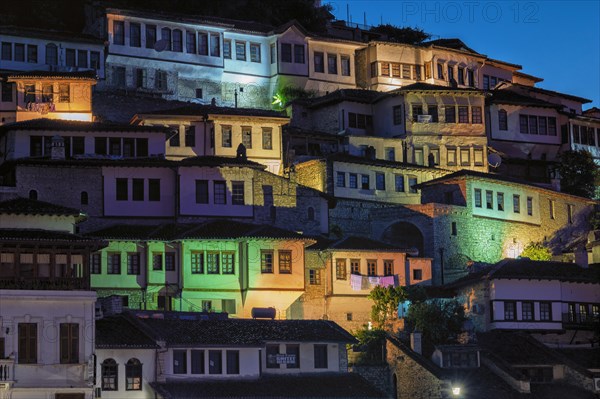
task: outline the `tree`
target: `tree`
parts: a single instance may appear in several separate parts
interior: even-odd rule
[[[389,24],[383,24],[370,28],[371,32],[379,33],[385,35],[389,41],[410,44],[418,44],[428,39],[432,36],[419,28],[403,27],[402,28]]]
[[[384,327],[387,321],[397,318],[397,310],[400,302],[406,299],[405,290],[401,287],[385,287],[377,286],[369,293],[368,298],[374,301],[371,311],[371,319],[376,323],[377,327],[382,328]]]
[[[385,344],[385,339],[387,335],[386,331],[382,329],[372,329],[370,330],[365,326],[353,333],[358,342],[358,346],[360,349],[361,353],[356,361],[356,364],[378,364],[384,361],[383,356],[383,347]]]
[[[537,261],[549,261],[552,257],[552,253],[550,249],[540,242],[530,242],[523,250],[520,256],[526,258]]]
[[[422,332],[424,341],[434,345],[445,343],[453,336],[457,336],[461,333],[463,324],[466,319],[463,305],[456,300],[431,299],[427,301],[414,303],[410,306],[406,320],[407,324],[414,329]]]
[[[570,194],[590,198],[594,198],[597,187],[600,183],[600,169],[596,164],[591,154],[588,151],[583,150],[579,151],[568,151],[561,153],[559,161],[559,171],[561,179],[561,191]]]

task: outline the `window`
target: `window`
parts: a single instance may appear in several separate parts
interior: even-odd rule
[[[248,127],[242,126],[242,143],[247,149],[251,149],[252,147],[252,132],[251,127]]]
[[[129,359],[125,366],[126,384],[126,390],[142,390],[142,363],[137,359],[133,358]]]
[[[204,312],[209,312],[213,309],[211,300],[202,300],[201,305],[203,313]]]
[[[223,42],[223,57],[226,59],[231,59],[231,40],[227,39],[224,39]]]
[[[417,181],[417,177],[413,176],[408,176],[408,180],[409,192],[412,193],[417,193],[417,187],[416,189]]]
[[[339,172],[339,170],[336,174],[336,186],[339,187],[345,187],[345,179],[346,173],[344,172]]]
[[[431,115],[431,122],[435,123],[439,122],[438,107],[439,106],[435,105],[428,104],[427,109],[428,114]]]
[[[155,253],[153,254],[152,255],[152,270],[156,270],[158,271],[162,270],[163,262],[163,255],[160,253]]]
[[[437,78],[443,80],[444,80],[443,65],[442,63],[437,63]]]
[[[266,367],[269,368],[280,368],[280,364],[277,361],[277,355],[279,355],[279,345],[277,344],[267,344],[266,347]]]
[[[328,68],[328,73],[331,74],[337,74],[337,55],[335,54],[327,54]]]
[[[12,91],[13,93],[12,87],[13,87],[12,83],[2,82],[0,82],[2,94],[1,101],[4,102],[12,102],[13,100]]]
[[[496,197],[497,205],[497,210],[500,211],[504,211],[504,193],[500,192],[498,192]]]
[[[384,267],[384,276],[389,276],[393,275],[394,267],[394,261],[392,260],[385,260],[383,261]]]
[[[101,254],[97,253],[95,253],[91,255],[90,266],[90,270],[91,274],[101,274]]]
[[[220,35],[218,34],[210,34],[210,38],[211,42],[210,44],[211,50],[211,56],[216,57],[220,57]],[[231,44],[229,41],[229,57],[227,58],[231,58]]]
[[[527,210],[527,214],[528,216],[532,216],[533,214],[533,198],[531,197],[527,197],[526,202]]]
[[[191,350],[191,374],[205,374],[205,367],[204,363],[205,355],[205,351],[203,350]]]
[[[567,204],[567,220],[569,224],[573,224],[573,205],[569,204]]]
[[[475,86],[474,79],[474,71],[470,69],[468,69],[467,72],[467,80],[468,86],[473,87]]]
[[[336,279],[339,280],[346,280],[347,278],[346,259],[336,259]]]
[[[516,320],[516,306],[515,302],[509,301],[505,301],[504,304],[504,320]]]
[[[128,179],[126,178],[117,178],[116,181],[116,200],[119,201],[127,201],[128,199]]]
[[[444,107],[445,115],[445,122],[448,123],[456,123],[456,107],[452,106],[446,106]]]
[[[201,88],[196,88],[196,98],[201,99],[203,98],[203,89]]]
[[[278,252],[279,264],[279,273],[282,274],[291,274],[292,272],[292,252],[287,250],[279,250]]]
[[[516,213],[520,213],[520,196],[515,194],[514,196],[513,194],[513,212]]]
[[[470,166],[471,162],[470,161],[470,149],[466,148],[461,148],[460,152],[461,160],[461,166]]]
[[[45,63],[48,65],[57,65],[58,63],[58,49],[56,45],[52,43],[50,43],[46,45],[45,58]]]
[[[153,49],[155,45],[156,41],[157,34],[156,25],[145,25],[145,34],[146,40],[145,47],[151,49]]]
[[[272,250],[261,250],[261,273],[273,273],[273,259],[274,255]]]
[[[63,103],[66,102],[70,102],[70,86],[67,82],[67,84],[59,84],[59,102]]]
[[[166,254],[165,252],[165,270],[168,271],[175,271],[175,253],[171,252],[167,252]]]
[[[357,174],[351,173],[349,175],[349,188],[353,188],[356,189],[357,187]]]
[[[26,103],[35,102],[36,100],[36,96],[35,85],[31,84],[32,85],[25,85],[24,88],[25,97],[24,99]]]
[[[360,274],[360,259],[352,259],[350,260],[351,274]]]
[[[538,126],[540,135],[547,135],[547,118],[545,117],[539,117],[539,124]]]
[[[538,123],[537,125],[538,120],[537,116],[528,116],[529,120],[529,134],[538,134]]]
[[[361,175],[361,187],[363,190],[367,190],[370,188],[369,175]]]
[[[113,21],[113,43],[117,45],[124,45],[125,43],[125,34],[124,21]]]
[[[232,130],[231,126],[222,126],[221,130],[222,132],[222,147],[227,148],[231,148],[232,146]]]
[[[418,122],[418,116],[424,114],[423,107],[422,105],[417,105],[413,104],[412,107],[412,113],[413,121]]]
[[[551,303],[549,302],[540,302],[539,306],[540,308],[540,320],[543,321],[548,321],[552,320],[552,312]]]
[[[194,274],[200,274],[204,273],[204,253],[202,252],[192,252],[191,255],[191,273]]]
[[[260,63],[261,61],[261,49],[260,44],[254,43],[250,43],[250,61],[253,62]]]
[[[102,364],[101,368],[102,382],[102,391],[118,391],[118,365],[114,359],[106,359]]]
[[[226,204],[226,185],[225,181],[214,181],[214,185],[213,190],[214,190],[213,197],[213,203],[222,205]]]
[[[294,63],[304,64],[305,62],[305,50],[304,45],[298,44],[294,44]]]
[[[456,152],[456,148],[447,148],[447,165],[452,166],[456,165],[457,161]]]
[[[314,52],[314,71],[320,73],[324,73],[324,53],[322,52]]]
[[[160,179],[149,179],[148,183],[149,189],[149,201],[160,201]]]
[[[272,129],[270,128],[262,128],[262,148],[267,150],[271,150],[273,148],[272,143]]]
[[[385,182],[385,174],[383,173],[376,173],[376,189],[379,190],[384,190],[386,189]]]
[[[395,174],[395,191],[398,192],[403,192],[405,191],[404,182],[404,175]]]
[[[240,364],[239,350],[227,350],[226,353],[226,370],[227,374],[238,374],[240,373],[239,366],[240,368],[239,362]]]
[[[236,56],[236,60],[245,61],[246,61],[246,42],[242,41],[237,41],[236,39],[235,44]]]
[[[554,220],[555,218],[555,204],[554,200],[549,200],[549,215],[550,219]]]
[[[556,118],[554,117],[548,117],[548,134],[552,136],[556,136],[557,133],[556,128]]]
[[[527,115],[519,115],[520,127],[520,133],[524,134],[528,134],[529,133],[528,124],[528,119]]]
[[[222,270],[222,274],[235,274],[234,253],[230,252],[222,252],[221,255]]]
[[[292,45],[288,43],[282,43],[281,46],[281,62],[284,63],[291,63],[292,61]]]
[[[18,364],[33,364],[37,363],[37,323],[18,323]]]
[[[128,253],[127,256],[127,273],[130,275],[139,275],[140,273],[140,255],[137,251],[136,253]]]
[[[371,260],[367,260],[367,274],[370,276],[376,276],[377,274],[377,260],[369,259]]]
[[[478,106],[475,106],[471,107],[471,123],[474,124],[481,124],[482,122],[482,108]]]
[[[144,201],[144,179],[139,179],[135,178],[133,179],[132,180],[132,200],[135,201]]]
[[[191,54],[196,54],[196,33],[192,31],[186,31],[186,53]],[[208,37],[206,33],[198,32],[198,54],[204,55],[208,55]]]
[[[25,45],[20,43],[15,43],[14,46],[14,61],[23,62],[25,61]]]
[[[273,42],[270,46],[270,63],[272,64],[276,63],[276,44],[274,43]]]
[[[107,254],[107,274],[121,274],[121,257],[120,253],[111,253]]]
[[[413,269],[413,271],[412,275],[413,281],[419,281],[423,280],[422,271],[422,269]]]
[[[220,254],[217,252],[209,252],[207,253],[206,262],[206,266],[207,274],[219,274],[220,266]]]
[[[377,62],[372,62],[370,65],[370,77],[376,77],[377,75]]]
[[[507,112],[504,110],[499,110],[498,112],[498,116],[499,130],[505,131],[508,130]]]
[[[113,67],[112,70],[112,83],[113,85],[121,87],[126,85],[126,71],[125,67]]]
[[[469,123],[468,107],[464,106],[459,106],[458,109],[458,122],[461,123]]]
[[[300,356],[299,345],[297,344],[286,344],[286,353],[288,360],[287,358],[286,368],[291,369],[295,369],[300,368]]]
[[[400,125],[402,122],[402,107],[400,106],[394,106],[393,109],[393,124],[396,125]]]
[[[243,205],[245,204],[244,191],[244,181],[233,181],[232,184],[232,205]]]
[[[199,204],[207,204],[209,203],[209,199],[208,180],[196,180],[196,203]]]
[[[187,350],[173,350],[173,374],[187,374]]]
[[[167,90],[167,73],[166,71],[156,70],[155,73],[155,88],[158,90]]]
[[[209,350],[209,363],[208,361],[209,367],[209,374],[222,374],[222,351],[220,350]],[[238,362],[239,360],[239,354],[238,356]]]
[[[458,84],[463,85],[465,84],[464,77],[464,68],[458,67],[457,74],[458,80]]]
[[[2,42],[1,49],[1,55],[0,59],[2,60],[11,61],[12,59],[12,43],[8,42]]]
[[[314,347],[314,367],[315,369],[320,368],[328,368],[327,347],[327,345],[319,344],[315,344]]]
[[[178,29],[174,29],[172,32],[172,39],[173,37],[172,44],[172,51],[177,52],[182,52],[183,50],[183,33],[182,31]]]
[[[531,302],[522,302],[521,306],[522,320],[526,321],[530,321],[534,319],[533,307],[533,303]]]
[[[185,146],[188,147],[195,147],[196,143],[196,129],[195,125],[192,125],[185,128]]]
[[[391,161],[395,161],[395,148],[391,147],[387,147],[386,149],[385,147],[385,154],[386,160]]]
[[[454,66],[452,65],[448,65],[448,81],[452,82],[454,79]]]
[[[141,47],[141,27],[139,23],[134,23],[130,22],[129,24],[130,28],[130,46],[133,47]]]
[[[451,235],[453,236],[457,236],[457,224],[456,222],[452,222],[451,227]],[[451,194],[453,193],[448,193]]]
[[[493,209],[493,191],[487,190],[486,191],[486,209]],[[481,192],[480,190],[480,194],[481,196]]]
[[[42,87],[42,94],[41,101],[44,103],[49,103],[53,101],[53,85],[51,84],[43,84]]]
[[[423,165],[424,163],[424,155],[423,148],[415,148],[414,151],[414,163],[418,165]]]
[[[309,284],[312,285],[321,285],[321,270],[317,269],[309,269]]]

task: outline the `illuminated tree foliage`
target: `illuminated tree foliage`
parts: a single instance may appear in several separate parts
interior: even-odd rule
[[[385,287],[377,286],[369,294],[368,298],[374,301],[371,311],[371,319],[375,322],[378,327],[383,328],[387,322],[396,319],[398,306],[400,302],[406,299],[406,295],[404,289],[401,287]]]
[[[528,258],[532,260],[539,261],[549,261],[552,257],[552,253],[550,249],[540,242],[530,242],[524,249],[520,256],[523,257]]]
[[[561,191],[571,194],[588,198],[593,198],[600,182],[600,169],[595,163],[592,156],[589,152],[583,150],[581,151],[569,151],[563,152],[560,156],[559,171],[561,178]]]
[[[433,299],[426,301],[413,303],[410,305],[406,319],[407,324],[415,330],[421,331],[424,341],[432,345],[442,344],[449,341],[450,337],[456,337],[461,333],[463,324],[466,319],[463,305],[456,300]]]

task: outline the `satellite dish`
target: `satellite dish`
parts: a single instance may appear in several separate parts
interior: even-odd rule
[[[491,167],[496,168],[500,166],[502,162],[502,158],[497,154],[496,153],[492,153],[488,155],[488,163]]]
[[[154,50],[158,52],[162,52],[162,51],[166,50],[170,42],[168,40],[162,39],[157,41],[156,41],[154,45]]]

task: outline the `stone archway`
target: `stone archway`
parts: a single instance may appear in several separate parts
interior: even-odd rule
[[[382,241],[386,242],[399,247],[406,248],[416,248],[419,252],[419,256],[424,256],[424,241],[423,234],[417,226],[408,222],[397,222],[387,227],[382,235]]]

